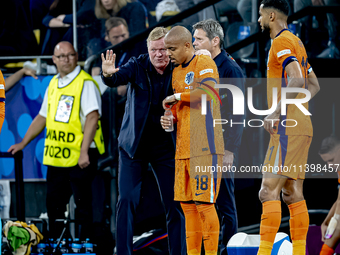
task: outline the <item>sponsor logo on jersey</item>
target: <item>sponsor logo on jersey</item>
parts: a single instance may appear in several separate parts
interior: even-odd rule
[[[213,69],[205,69],[201,71],[200,70],[199,75],[202,75],[208,73],[213,73]]]
[[[0,84],[0,89],[4,89],[4,84]]]
[[[290,49],[286,49],[284,50],[283,50],[277,53],[277,56],[278,58],[284,55],[291,54],[291,50]]]

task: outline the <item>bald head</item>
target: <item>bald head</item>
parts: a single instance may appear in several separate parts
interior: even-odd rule
[[[63,49],[64,50],[73,50],[75,53],[75,50],[73,46],[70,42],[66,41],[62,41],[60,42],[55,46],[54,51],[54,55],[57,55],[55,54],[59,52]]]
[[[63,77],[68,74],[70,73],[76,68],[78,59],[78,55],[73,46],[70,42],[64,41],[62,41],[57,44],[54,49],[54,53],[53,58],[52,56],[53,61],[57,67],[59,73],[61,77]]]
[[[189,30],[182,26],[176,26],[172,28],[165,37],[165,40],[178,42],[181,43],[185,43],[187,42],[191,44],[192,46],[192,35]]]
[[[167,49],[167,54],[172,62],[176,65],[180,65],[184,63],[186,63],[190,61],[194,55],[194,50],[192,42],[192,36],[189,30],[184,27],[180,26],[175,26],[168,32],[164,39],[165,48]]]

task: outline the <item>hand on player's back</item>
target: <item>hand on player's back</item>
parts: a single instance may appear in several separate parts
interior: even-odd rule
[[[119,68],[115,68],[115,63],[116,55],[115,53],[114,55],[112,50],[107,50],[106,54],[106,58],[104,57],[104,53],[101,54],[102,62],[102,70],[104,77],[110,77],[115,73],[119,71]]]

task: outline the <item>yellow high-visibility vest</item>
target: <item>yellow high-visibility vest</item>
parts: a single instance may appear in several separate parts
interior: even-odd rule
[[[80,155],[81,147],[83,139],[83,134],[80,119],[80,110],[81,98],[84,82],[90,80],[95,83],[99,91],[99,87],[95,80],[88,74],[82,70],[81,70],[75,79],[68,85],[62,88],[58,88],[58,81],[57,76],[54,76],[51,81],[48,88],[48,103],[46,123],[47,132],[46,133],[44,153],[43,164],[58,167],[71,167],[77,165]],[[95,136],[94,141],[99,152],[102,155],[105,151],[104,142],[100,120],[98,120],[98,124]]]

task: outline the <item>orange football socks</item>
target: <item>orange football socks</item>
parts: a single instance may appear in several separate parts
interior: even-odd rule
[[[320,255],[332,255],[334,254],[334,250],[327,245],[328,244],[323,244],[322,248],[320,252]]]
[[[199,204],[201,205],[197,205],[197,209],[200,215],[202,221],[203,231],[203,236],[205,252],[206,255],[217,255],[218,248],[219,234],[219,230],[220,228],[218,216],[214,204]]]
[[[279,228],[281,221],[281,201],[274,200],[272,201],[267,201],[262,203],[263,211],[262,210],[260,229],[260,233],[261,239],[259,249],[257,254],[260,255],[270,255],[271,253],[276,234]]]
[[[201,253],[202,235],[202,225],[200,216],[196,206],[194,203],[182,203],[181,201],[181,206],[183,210],[185,216],[186,236],[187,249],[188,255],[200,255]]]
[[[290,217],[291,217],[290,222],[290,230],[293,247],[293,254],[296,255],[305,255],[306,247],[306,239],[309,226],[309,217],[307,208],[305,200],[304,200],[289,205]]]

